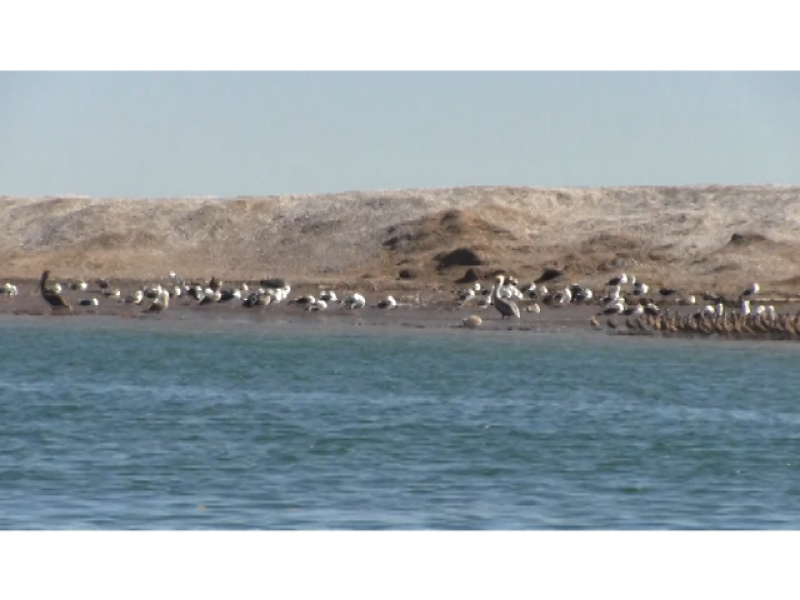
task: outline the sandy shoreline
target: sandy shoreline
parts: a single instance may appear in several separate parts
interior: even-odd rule
[[[151,302],[145,299],[141,305],[128,304],[96,292],[67,291],[63,293],[73,306],[74,315],[53,311],[35,290],[35,284],[23,285],[18,296],[0,298],[0,323],[29,322],[58,325],[95,323],[113,327],[148,328],[156,324],[187,331],[248,329],[252,331],[312,332],[319,334],[360,330],[375,332],[440,332],[458,330],[470,331],[463,327],[462,321],[471,315],[478,315],[482,321],[474,333],[486,332],[528,334],[582,335],[634,339],[651,339],[739,341],[749,343],[781,341],[791,343],[800,341],[800,336],[774,335],[730,335],[668,334],[656,332],[643,332],[627,328],[625,316],[597,316],[600,307],[596,305],[569,305],[557,308],[543,307],[539,313],[525,311],[526,301],[521,302],[521,319],[502,320],[494,307],[480,309],[474,306],[457,307],[453,302],[426,303],[426,295],[420,294],[421,304],[401,306],[393,309],[381,309],[368,305],[362,309],[352,311],[336,306],[324,311],[308,311],[300,307],[284,304],[246,309],[239,300],[201,306],[192,298],[174,298],[165,312],[153,313],[146,311]],[[779,313],[797,313],[800,309],[797,303],[775,304]],[[77,299],[88,297],[98,297],[99,306],[77,306]],[[671,310],[679,310],[684,314],[695,312],[698,308],[672,305]],[[613,329],[607,326],[609,319],[617,326]],[[599,326],[591,324],[592,316],[598,320]]]
[[[590,318],[601,310],[598,305],[553,307],[541,305],[541,313],[525,312],[528,301],[521,301],[522,319],[502,322],[495,308],[478,309],[472,301],[458,310],[456,295],[476,281],[488,289],[498,272],[514,276],[522,287],[538,278],[546,269],[558,269],[564,275],[546,286],[554,291],[576,283],[601,295],[611,277],[624,273],[650,285],[650,295],[660,307],[689,314],[722,295],[729,311],[738,307],[737,297],[754,282],[761,284],[756,303],[774,306],[779,313],[795,313],[800,303],[800,186],[712,186],[541,189],[498,186],[362,192],[308,196],[249,197],[229,199],[116,199],[0,197],[0,282],[17,285],[18,295],[0,297],[0,318],[50,317],[52,311],[37,291],[38,277],[47,268],[79,317],[200,322],[204,321],[301,324],[322,327],[342,326],[440,329],[456,327],[472,313],[482,317],[481,330],[560,331],[594,331]],[[124,297],[147,286],[167,284],[171,270],[187,282],[207,283],[214,275],[224,280],[223,290],[246,283],[253,291],[261,279],[278,276],[291,285],[291,298],[333,289],[340,299],[356,291],[366,298],[366,308],[352,312],[335,306],[317,313],[283,303],[246,309],[240,300],[202,306],[190,298],[172,298],[168,310],[159,315],[142,314],[151,301],[130,305],[103,294],[95,280],[103,278]],[[676,288],[678,297],[697,296],[697,305],[679,307],[658,297],[657,289]],[[400,306],[390,311],[370,307],[391,293]],[[80,280],[89,283],[85,292],[69,290],[69,282]],[[614,317],[617,333],[627,330],[626,317]],[[79,300],[97,298],[99,306],[78,306]],[[600,317],[600,331],[608,331],[608,317]]]

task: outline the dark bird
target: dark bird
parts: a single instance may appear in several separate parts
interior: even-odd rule
[[[294,299],[287,303],[290,305],[296,305],[306,307],[310,306],[316,303],[316,299],[310,295],[306,295]]]
[[[73,312],[71,306],[62,295],[49,288],[48,283],[50,272],[49,270],[45,270],[41,277],[39,287],[43,299],[55,309],[66,309],[71,313]]]
[[[221,289],[223,282],[222,280],[219,280],[214,276],[213,275],[209,283],[208,288],[215,292],[217,292]]]
[[[495,307],[501,314],[501,320],[512,317],[520,318],[520,312],[516,303],[509,299],[505,299],[500,296],[500,292],[505,278],[504,275],[498,275],[493,298]]]
[[[677,293],[677,290],[670,288],[663,288],[659,290],[659,294],[663,297],[666,298],[671,296]]]
[[[231,300],[235,298],[239,299],[241,294],[235,294],[236,290],[222,290],[219,301],[222,302],[226,302]]]
[[[625,285],[628,283],[627,275],[623,273],[622,275],[615,277],[608,281],[606,285],[610,287]]]
[[[534,281],[535,285],[536,284],[553,281],[563,276],[567,269],[559,270],[550,268],[546,268],[543,272],[541,276]]]
[[[286,283],[285,279],[281,278],[267,278],[260,280],[259,285],[265,288],[279,289],[286,287]]]

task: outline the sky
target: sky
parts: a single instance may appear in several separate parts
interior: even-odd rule
[[[98,197],[173,197],[335,193],[340,191],[487,185],[552,187],[638,185],[754,184],[800,184],[800,72],[545,72],[362,72],[180,72],[0,72],[0,195],[27,196],[74,194]]]

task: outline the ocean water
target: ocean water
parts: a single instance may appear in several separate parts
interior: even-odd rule
[[[247,323],[120,322],[116,320],[10,318],[0,323],[0,529],[800,529],[800,344],[663,340],[612,337],[593,332],[557,335],[532,332],[289,327]]]

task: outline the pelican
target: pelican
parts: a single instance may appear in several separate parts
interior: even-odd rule
[[[494,305],[501,314],[501,321],[507,317],[510,318],[513,316],[519,319],[520,317],[520,312],[516,303],[512,300],[501,297],[501,289],[506,276],[503,275],[498,275],[493,299],[494,301]]]
[[[42,274],[39,285],[39,289],[44,300],[54,309],[59,309],[66,308],[71,313],[73,312],[71,306],[63,296],[59,292],[52,288],[48,287],[48,279],[50,274],[50,270],[45,270]]]

